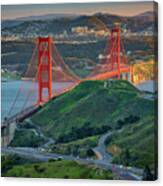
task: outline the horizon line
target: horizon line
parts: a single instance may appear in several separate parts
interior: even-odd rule
[[[96,14],[105,14],[118,16],[123,17],[134,17],[142,14],[148,12],[153,12],[153,10],[148,10],[150,11],[146,10],[148,11],[143,11],[137,14],[132,15],[128,15],[124,16],[126,15],[116,14],[115,12],[115,14],[107,12],[103,12],[87,13],[82,13],[84,14],[80,13],[79,14],[71,13],[64,13],[60,12],[62,13],[57,13],[37,14],[36,15],[34,14],[27,16],[22,16],[18,17],[20,16],[13,18],[3,19],[3,16],[1,16],[1,20],[4,21],[12,21],[21,19],[25,18],[23,19],[30,17],[28,18],[33,17],[42,16],[53,15],[57,15],[62,14],[60,15],[64,14],[62,15],[67,14],[65,15],[83,16],[92,16]],[[25,20],[23,21],[27,21],[29,20]],[[59,19],[62,17],[58,18]]]

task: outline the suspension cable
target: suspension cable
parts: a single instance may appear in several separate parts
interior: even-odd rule
[[[23,91],[23,88],[24,88],[24,83],[22,81],[18,90],[17,92],[15,98],[8,112],[8,116],[10,116],[11,113],[15,105],[18,97],[19,97],[20,94]],[[36,45],[33,53],[32,53],[32,56],[30,60],[30,64],[34,57],[35,57],[36,49],[38,47]],[[37,45],[37,44],[36,44]],[[28,69],[27,69],[28,70]]]
[[[75,74],[68,66],[67,63],[66,65],[62,58],[56,46],[54,45],[52,45],[52,48],[53,50],[56,54],[56,56],[60,62],[61,64],[62,62],[63,68],[65,68],[66,71],[73,77],[77,80],[80,80],[80,77]],[[56,62],[58,62],[57,59]]]
[[[72,80],[73,82],[74,80],[74,78],[70,75],[67,74],[63,71],[62,70],[63,75]],[[57,65],[54,59],[52,57],[52,64],[54,64],[54,66],[58,67],[57,66]]]
[[[41,62],[38,66],[38,69],[35,76],[32,80],[32,83],[28,92],[27,96],[23,105],[22,110],[24,109],[30,97],[33,90],[34,90],[33,86],[32,86],[35,81],[36,83],[36,81],[38,77],[38,73],[40,70],[42,64],[42,60]],[[43,54],[44,56],[45,51],[44,49]]]

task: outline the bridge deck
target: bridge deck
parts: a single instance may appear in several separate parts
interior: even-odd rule
[[[114,71],[104,72],[100,74],[95,75],[91,77],[84,79],[87,80],[103,80],[114,77],[118,75],[118,71],[116,70],[112,70]],[[120,73],[126,73],[130,72],[130,67],[124,67],[120,69]]]
[[[39,106],[35,105],[34,105],[32,106],[31,106],[14,115],[9,118],[8,118],[2,122],[1,128],[5,128],[6,126],[10,124],[21,120],[27,117],[38,110]]]

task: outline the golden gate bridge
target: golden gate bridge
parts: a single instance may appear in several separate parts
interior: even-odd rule
[[[38,90],[37,102],[32,105],[28,107],[26,106],[32,95],[34,91],[32,85],[30,88],[24,101],[21,111],[16,114],[11,116],[12,112],[19,97],[22,93],[24,83],[22,82],[14,100],[9,110],[8,117],[3,121],[2,128],[9,124],[14,122],[18,122],[23,120],[32,114],[37,111],[40,106],[59,95],[72,89],[82,81],[93,80],[103,80],[111,78],[115,78],[120,79],[122,75],[125,75],[125,79],[132,81],[132,67],[128,63],[125,51],[121,37],[121,32],[120,27],[117,26],[111,30],[111,35],[108,42],[104,52],[103,56],[93,70],[90,75],[82,79],[74,73],[64,61],[62,57],[57,48],[53,42],[51,37],[40,37],[38,38],[30,61],[26,72],[24,76],[26,78],[32,79],[33,82],[37,82]],[[71,82],[71,84],[66,87],[53,92],[53,82]],[[46,90],[46,96],[44,93]]]

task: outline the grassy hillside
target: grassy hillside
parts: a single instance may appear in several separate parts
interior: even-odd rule
[[[62,154],[72,154],[74,156],[78,156],[82,158],[91,157],[95,157],[95,155],[91,148],[92,148],[98,145],[99,136],[90,136],[92,137],[83,138],[85,139],[80,139],[75,141],[59,144],[52,144],[49,148],[51,152]]]
[[[22,147],[37,147],[45,143],[46,141],[46,139],[45,139],[41,136],[37,134],[35,130],[31,128],[25,129],[24,125],[20,126],[18,126],[15,132],[15,135],[13,140],[11,141],[10,146],[15,147],[17,146]]]
[[[76,179],[113,179],[112,173],[110,171],[106,171],[98,168],[94,166],[88,166],[76,163],[77,162],[71,161],[66,161],[62,160],[64,161],[55,161],[44,163],[35,163],[23,165],[18,165],[14,166],[10,169],[4,173],[3,172],[2,176],[9,177],[22,177],[41,178],[62,178],[69,179],[67,178]]]
[[[85,137],[104,133],[108,130],[118,128],[119,126],[118,120],[123,120],[124,118],[131,117],[131,119],[135,117],[141,120],[154,113],[153,102],[142,98],[139,91],[129,83],[125,81],[118,81],[92,81],[84,82],[79,85],[74,89],[66,94],[62,95],[56,99],[51,101],[47,104],[37,113],[32,116],[32,121],[43,129],[47,135],[49,135],[59,142],[66,142],[84,138]]]
[[[106,142],[107,148],[108,151],[113,154],[113,162],[115,163],[144,168],[147,164],[153,171],[157,156],[155,148],[157,143],[157,139],[155,139],[156,133],[157,133],[154,121],[155,121],[155,102],[147,99],[143,99],[143,94],[127,81],[121,80],[112,80],[108,81],[88,81],[80,84],[72,90],[60,96],[44,105],[41,109],[30,118],[34,124],[39,126],[46,136],[51,137],[57,142],[48,147],[50,151],[63,154],[71,154],[82,157],[94,156],[91,150],[96,145],[101,134],[105,133],[110,130],[113,133]],[[23,141],[24,136],[17,134],[12,142],[16,147],[18,141]],[[33,139],[28,141],[34,146],[36,141],[38,144],[38,136],[35,141],[32,134]],[[20,145],[23,146],[28,143],[22,144]]]
[[[137,122],[128,126],[124,127],[121,132],[115,132],[113,136],[112,136],[106,141],[108,153],[109,152],[113,154],[113,161],[114,163],[123,164],[131,166],[135,166],[138,167],[143,168],[147,165],[153,170],[154,170],[154,166],[156,158],[157,158],[156,149],[157,140],[155,136],[156,132],[154,127],[154,116],[152,115],[147,116],[149,117],[144,117],[143,120]],[[113,151],[113,148],[117,150]]]

